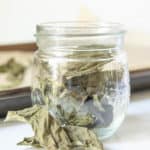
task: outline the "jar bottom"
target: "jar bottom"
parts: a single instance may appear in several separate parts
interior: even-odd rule
[[[104,140],[109,138],[114,135],[114,134],[118,129],[122,123],[125,117],[125,114],[121,116],[110,125],[109,127],[105,128],[100,128],[94,129],[94,131],[97,135],[99,139],[100,140]]]

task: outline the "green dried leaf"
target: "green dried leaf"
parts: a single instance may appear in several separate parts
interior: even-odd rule
[[[2,85],[1,83],[0,87],[1,89],[5,89],[14,87],[20,84],[21,84],[21,83],[23,79],[26,68],[25,66],[17,62],[16,62],[14,58],[10,58],[5,64],[0,65],[0,74],[4,74],[6,75],[6,79],[11,83],[7,84]]]
[[[29,145],[37,147],[42,147],[48,150],[103,150],[102,144],[99,141],[94,132],[88,129],[83,127],[73,126],[67,126],[61,127],[58,121],[54,119],[54,118],[48,111],[47,107],[43,106],[35,105],[33,107],[18,111],[10,111],[7,116],[6,121],[14,120],[26,122],[30,124],[31,124],[32,128],[34,132],[34,137],[25,138],[22,142],[19,143],[19,145]]]
[[[95,121],[95,118],[90,114],[81,114],[74,109],[70,112],[65,111],[65,109],[63,109],[61,105],[57,105],[57,113],[56,111],[57,115],[55,116],[59,118],[57,119],[61,121],[61,124],[73,125],[77,126],[88,127],[94,125]]]
[[[30,137],[28,138],[24,138],[23,141],[20,142],[16,145],[24,145],[31,146],[31,145],[35,147],[39,147],[40,148],[41,147],[39,142],[37,141],[36,140],[34,137]]]

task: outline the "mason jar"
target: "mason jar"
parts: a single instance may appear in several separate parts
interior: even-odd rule
[[[33,104],[47,105],[51,114],[57,119],[59,120],[62,125],[69,125],[86,127],[94,131],[99,138],[102,139],[109,137],[116,131],[122,122],[126,113],[129,100],[130,91],[129,88],[129,74],[126,54],[123,49],[124,37],[125,32],[121,25],[116,23],[86,22],[51,22],[37,25],[37,30],[36,37],[38,49],[35,53],[34,57],[32,87],[32,96]]]

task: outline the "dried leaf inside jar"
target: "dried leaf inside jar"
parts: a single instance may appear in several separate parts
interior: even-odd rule
[[[76,51],[72,51],[64,57],[68,59],[58,58],[56,59],[52,57],[47,63],[41,61],[41,65],[39,69],[39,72],[47,74],[37,79],[39,81],[39,85],[38,89],[41,93],[43,100],[47,100],[44,103],[49,105],[49,109],[54,112],[56,116],[61,118],[63,124],[64,122],[69,125],[76,125],[88,127],[106,127],[110,125],[113,119],[113,106],[108,102],[112,98],[111,95],[116,94],[118,90],[122,83],[122,80],[124,76],[124,65],[114,61],[117,54],[116,50],[113,50],[113,47],[109,46],[97,45],[90,45],[76,48]],[[60,113],[57,106],[61,107],[64,113]],[[74,113],[72,120],[69,119],[65,114],[68,116],[72,116]],[[80,50],[84,50],[90,50],[88,53]],[[77,61],[77,59],[82,60],[79,58],[83,58],[82,61]],[[44,69],[48,67],[50,69]],[[106,99],[106,94],[108,96]],[[37,89],[33,89],[33,91]],[[82,123],[81,117],[83,121]],[[87,120],[87,122],[84,121]]]

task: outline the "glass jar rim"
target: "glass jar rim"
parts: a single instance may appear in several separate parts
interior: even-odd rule
[[[123,34],[126,32],[123,25],[119,23],[109,22],[90,21],[56,21],[54,22],[50,22],[38,24],[36,27],[36,36],[73,36],[97,36],[114,35],[118,35]]]

